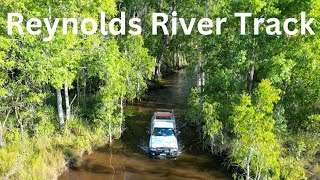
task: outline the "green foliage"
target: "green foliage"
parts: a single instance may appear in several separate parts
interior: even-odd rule
[[[271,85],[270,81],[264,80],[259,84],[258,88],[255,92],[255,102],[253,105],[250,98],[248,95],[243,95],[241,99],[240,104],[235,107],[231,121],[233,122],[234,126],[233,132],[237,135],[234,141],[234,146],[230,157],[238,164],[245,169],[248,164],[249,163],[257,177],[277,179],[280,178],[280,167],[278,159],[280,157],[281,151],[280,145],[276,138],[275,134],[273,132],[274,120],[269,115],[273,110],[274,105],[279,99],[279,90],[275,90]]]
[[[90,141],[87,136],[78,136],[76,140],[75,141],[75,146],[79,148],[83,148],[86,149],[91,148]]]
[[[45,119],[44,119],[40,121],[41,122],[37,124],[35,128],[35,136],[42,137],[50,137],[54,134],[55,130],[56,130],[54,125],[52,123]]]
[[[22,138],[21,133],[19,128],[12,128],[12,129],[6,132],[5,140],[8,142],[20,142]]]
[[[62,29],[58,28],[52,40],[44,43],[42,39],[48,36],[47,32],[44,26],[40,29],[43,33],[37,36],[26,34],[22,37],[15,28],[12,36],[7,35],[7,30],[4,26],[0,26],[0,118],[0,126],[1,130],[0,145],[1,151],[6,151],[14,145],[18,147],[10,153],[1,153],[0,158],[6,158],[1,163],[8,161],[8,164],[1,164],[0,171],[0,177],[10,175],[12,169],[14,179],[31,179],[36,178],[37,174],[39,179],[55,178],[59,170],[64,167],[63,153],[69,154],[66,159],[72,159],[71,151],[80,151],[76,154],[81,154],[105,143],[107,139],[120,138],[122,131],[122,124],[124,120],[123,109],[121,102],[138,98],[144,93],[147,87],[146,81],[151,78],[155,60],[150,55],[148,49],[144,47],[144,40],[142,36],[129,36],[117,39],[110,35],[102,36],[100,32],[90,37],[81,33],[74,35],[70,32],[62,35]],[[8,1],[0,1],[0,24],[6,24],[8,12],[18,12],[23,14],[24,19],[35,17],[40,19],[49,17],[53,18],[72,17],[79,19],[91,17],[98,21],[100,12],[105,12],[107,20],[119,15],[115,0],[99,0],[79,1],[75,0],[61,1],[37,1],[23,0],[18,2]],[[53,100],[55,91],[64,88],[69,93],[71,106],[71,119],[62,127],[57,120],[56,108],[59,101]],[[22,28],[26,31],[25,23]],[[52,171],[47,167],[53,166]],[[50,158],[55,161],[51,163]],[[75,150],[68,150],[69,147]],[[66,92],[61,95],[66,96]]]
[[[216,148],[230,153],[230,164],[242,167],[244,171],[248,173],[251,178],[261,179],[265,178],[280,179],[302,179],[306,174],[303,169],[305,165],[315,161],[319,146],[317,142],[319,129],[316,120],[319,113],[319,91],[320,87],[319,70],[319,35],[311,36],[288,36],[284,34],[276,36],[270,36],[265,33],[265,24],[260,25],[260,35],[253,35],[254,24],[253,18],[248,18],[246,23],[247,35],[239,35],[239,19],[234,17],[234,12],[251,12],[254,17],[262,17],[266,19],[275,17],[282,19],[293,17],[299,19],[300,12],[304,11],[311,17],[316,19],[320,17],[319,1],[277,1],[267,2],[262,0],[252,1],[216,1],[210,0],[205,2],[194,2],[188,12],[195,17],[201,17],[205,14],[211,19],[222,17],[228,17],[228,22],[222,25],[222,34],[208,37],[198,36],[194,33],[187,41],[192,42],[194,55],[189,63],[195,71],[198,81],[196,91],[192,91],[189,101],[189,116],[202,131],[201,136],[207,132],[207,121],[204,117],[203,108],[207,104],[220,104],[214,108],[214,116],[222,125],[223,140],[216,139]],[[316,31],[320,29],[319,22],[314,22],[312,27]],[[248,157],[250,157],[250,169],[247,171]],[[204,140],[205,145],[211,145],[210,141]],[[283,163],[276,160],[283,159]],[[244,175],[237,178],[246,178]],[[217,129],[221,124],[216,124]],[[299,24],[295,28],[300,29]]]
[[[301,130],[299,133],[301,134],[300,137],[303,144],[304,150],[304,155],[310,158],[315,157],[318,152],[319,154],[320,150],[320,142],[318,141],[317,141],[320,137],[320,116],[319,114],[315,114],[308,117],[308,120],[306,120],[304,125],[305,129],[306,130]]]
[[[218,121],[219,117],[216,112],[216,107],[219,105],[216,103],[212,104],[204,103],[203,106],[204,119],[205,123],[204,127],[204,131],[211,139],[215,138],[213,137],[218,134],[222,128],[222,124],[219,120]]]
[[[189,108],[187,113],[188,113],[187,115],[191,122],[197,124],[195,125],[200,126],[202,122],[202,111],[200,102],[199,91],[197,88],[193,88],[191,91],[191,92],[190,96],[188,100],[188,104]]]
[[[281,174],[282,178],[289,180],[301,179],[305,177],[306,174],[301,163],[299,163],[294,157],[288,156],[290,157],[282,158],[279,161],[281,165]]]
[[[258,87],[254,94],[255,96],[255,103],[259,111],[267,114],[272,112],[274,108],[274,103],[278,102],[280,100],[280,96],[279,95],[281,91],[280,89],[274,89],[269,80],[263,80],[258,86]]]
[[[0,118],[1,135],[5,144],[0,151],[0,175],[5,176],[12,173],[13,179],[31,179],[38,175],[40,179],[55,178],[57,171],[65,164],[63,151],[70,155],[70,147],[81,153],[99,145],[108,139],[120,138],[125,117],[123,110],[123,102],[141,98],[147,87],[146,81],[154,76],[154,80],[159,80],[162,74],[169,72],[188,64],[197,77],[198,84],[192,91],[188,104],[190,108],[188,115],[190,121],[196,125],[207,146],[211,146],[211,152],[216,148],[229,151],[232,164],[236,163],[246,171],[249,164],[249,173],[257,179],[267,178],[300,179],[304,177],[302,161],[315,161],[319,149],[320,127],[319,123],[320,85],[320,36],[288,36],[284,34],[277,36],[269,36],[264,31],[266,24],[261,25],[261,35],[253,36],[253,21],[247,21],[248,35],[242,36],[238,33],[239,19],[233,16],[234,12],[252,12],[255,17],[284,19],[290,17],[298,18],[301,11],[306,11],[309,16],[318,19],[320,15],[320,1],[300,1],[286,0],[269,2],[262,0],[249,1],[245,0],[234,1],[210,0],[205,1],[185,0],[168,1],[132,0],[117,1],[111,0],[66,1],[22,0],[18,2],[9,0],[1,1],[0,24],[6,24],[7,12],[21,12],[26,19],[33,17],[45,18],[49,16],[53,18],[72,17],[79,19],[90,17],[98,20],[100,11],[105,12],[107,20],[119,15],[119,11],[126,11],[128,17],[141,17],[144,31],[141,36],[103,36],[98,33],[89,37],[81,33],[76,36],[71,33],[62,36],[62,30],[58,29],[53,40],[47,43],[41,40],[49,34],[34,36],[26,34],[21,37],[15,28],[13,36],[8,36],[6,26],[0,26]],[[203,36],[194,31],[190,36],[180,35],[183,28],[179,26],[177,35],[169,36],[161,33],[151,35],[151,13],[162,12],[169,14],[174,10],[188,22],[194,17],[206,17],[213,19],[220,17],[228,17],[228,23],[223,24],[223,35]],[[56,116],[56,102],[50,104],[55,89],[61,89],[66,83],[70,87],[70,97],[75,97],[72,107],[72,118],[64,127],[59,127]],[[313,24],[315,30],[320,31],[319,21]],[[169,25],[169,32],[173,28]]]

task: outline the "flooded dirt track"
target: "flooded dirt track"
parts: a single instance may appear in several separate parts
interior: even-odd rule
[[[84,157],[80,167],[70,169],[60,176],[59,179],[64,180],[87,180],[92,179],[97,180],[102,179],[149,180],[191,180],[195,179],[204,180],[208,179],[217,180],[232,179],[230,174],[225,171],[221,164],[223,163],[220,159],[209,154],[201,151],[195,130],[187,126],[181,129],[181,133],[178,137],[179,141],[179,148],[182,153],[176,160],[150,159],[147,154],[149,138],[146,133],[147,126],[149,128],[151,117],[155,111],[170,111],[174,109],[178,128],[184,124],[185,120],[185,112],[187,105],[187,100],[193,81],[189,79],[185,70],[181,71],[163,79],[162,82],[163,87],[155,90],[151,90],[143,101],[126,107],[127,115],[125,124],[126,128],[121,139],[113,143],[112,147],[101,147],[91,154]],[[133,116],[128,115],[133,114]]]

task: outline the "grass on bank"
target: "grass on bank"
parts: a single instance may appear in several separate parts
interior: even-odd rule
[[[56,120],[54,113],[49,114],[47,118],[43,118],[31,128],[25,129],[22,138],[20,128],[16,127],[6,128],[4,132],[4,145],[0,150],[0,179],[55,179],[68,167],[73,166],[77,166],[81,160],[81,156],[85,153],[89,153],[93,149],[104,144],[108,138],[102,130],[91,125],[80,119],[73,119],[66,123],[64,128],[60,129],[55,122]]]

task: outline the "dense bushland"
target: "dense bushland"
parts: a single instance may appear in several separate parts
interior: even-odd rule
[[[88,152],[92,149],[121,136],[124,119],[123,107],[125,102],[138,98],[144,93],[147,87],[146,81],[151,79],[155,61],[144,46],[143,36],[122,36],[117,38],[111,35],[105,36],[98,34],[87,36],[83,34],[74,35],[70,32],[66,35],[62,34],[62,29],[58,29],[52,41],[43,43],[42,39],[46,34],[35,36],[27,34],[19,35],[16,28],[12,36],[7,35],[6,23],[7,13],[12,12],[21,12],[26,20],[33,17],[54,19],[64,17],[73,17],[79,19],[89,17],[98,20],[100,12],[105,12],[107,20],[117,16],[116,2],[112,0],[106,1],[40,1],[26,0],[18,1],[0,1],[1,12],[0,17],[0,138],[0,176],[6,178],[31,179],[35,178],[44,179],[56,177],[68,164],[73,164],[84,152]]]
[[[247,18],[247,35],[240,35],[240,29],[234,28],[239,26],[239,19],[233,16],[233,12],[251,12],[253,17],[269,19],[267,18],[275,17],[283,20],[290,17],[300,19],[300,12],[305,11],[311,17],[316,19],[312,26],[315,31],[319,31],[319,19],[320,11],[318,1],[275,1],[269,2],[261,0],[255,1],[207,1],[207,8],[208,14],[211,19],[218,17],[227,17],[228,21],[223,27],[223,34],[219,36],[202,37],[200,49],[204,57],[199,63],[201,68],[198,74],[198,87],[195,87],[189,100],[190,109],[189,114],[192,123],[198,127],[199,133],[204,140],[204,144],[212,153],[222,153],[228,156],[227,164],[236,171],[233,176],[245,179],[303,179],[307,177],[312,179],[320,176],[319,171],[319,160],[320,146],[319,141],[320,129],[319,122],[320,92],[320,62],[319,35],[311,36],[305,36],[297,35],[293,36],[285,35],[270,36],[265,33],[265,27],[269,24],[265,23],[260,26],[261,35],[253,35],[254,24],[252,18]],[[300,25],[293,25],[289,28],[300,28]]]
[[[253,35],[253,19],[247,18],[247,35],[240,35],[239,20],[234,17],[234,12],[251,12],[252,16],[268,18],[275,17],[281,20],[291,17],[299,19],[301,11],[305,11],[309,17],[314,17],[313,29],[319,33],[320,1],[304,1],[280,0],[270,1],[256,0],[252,1],[242,0],[233,1],[215,0],[127,0],[117,1],[111,0],[63,1],[41,0],[0,1],[0,176],[21,179],[41,179],[54,178],[68,165],[76,165],[80,156],[94,148],[121,136],[125,120],[123,110],[125,102],[140,98],[146,90],[148,80],[158,81],[163,75],[188,64],[197,77],[197,85],[190,94],[188,117],[191,124],[196,126],[204,146],[212,153],[222,153],[228,156],[226,163],[235,170],[234,177],[246,179],[298,179],[319,177],[320,99],[320,62],[319,35],[312,36],[286,35],[269,36],[264,32],[266,24],[260,26],[260,36]],[[82,34],[62,34],[62,29],[58,29],[53,40],[49,42],[41,41],[47,34],[35,36],[26,34],[22,36],[15,30],[12,36],[7,36],[6,21],[8,12],[21,12],[26,19],[33,17],[48,17],[52,19],[64,17],[74,17],[80,20],[89,17],[99,20],[100,11],[106,12],[106,20],[119,16],[119,11],[125,11],[128,18],[137,17],[141,19],[142,35],[134,36],[117,36],[96,34],[89,36]],[[156,36],[151,33],[151,14],[156,11],[168,14],[170,19],[174,10],[188,22],[194,17],[214,19],[220,17],[228,17],[228,22],[222,25],[222,35],[204,36],[193,30],[190,36],[184,35],[180,26],[177,35],[165,35],[160,31]],[[169,32],[173,25],[168,22]],[[300,28],[298,24],[289,28]]]

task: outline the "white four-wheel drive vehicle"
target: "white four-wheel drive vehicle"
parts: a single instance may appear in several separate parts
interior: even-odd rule
[[[175,118],[173,112],[155,112],[152,118],[151,123],[150,135],[149,148],[149,155],[153,157],[171,157],[175,158],[178,154],[178,147],[177,136],[176,138],[177,132]]]

